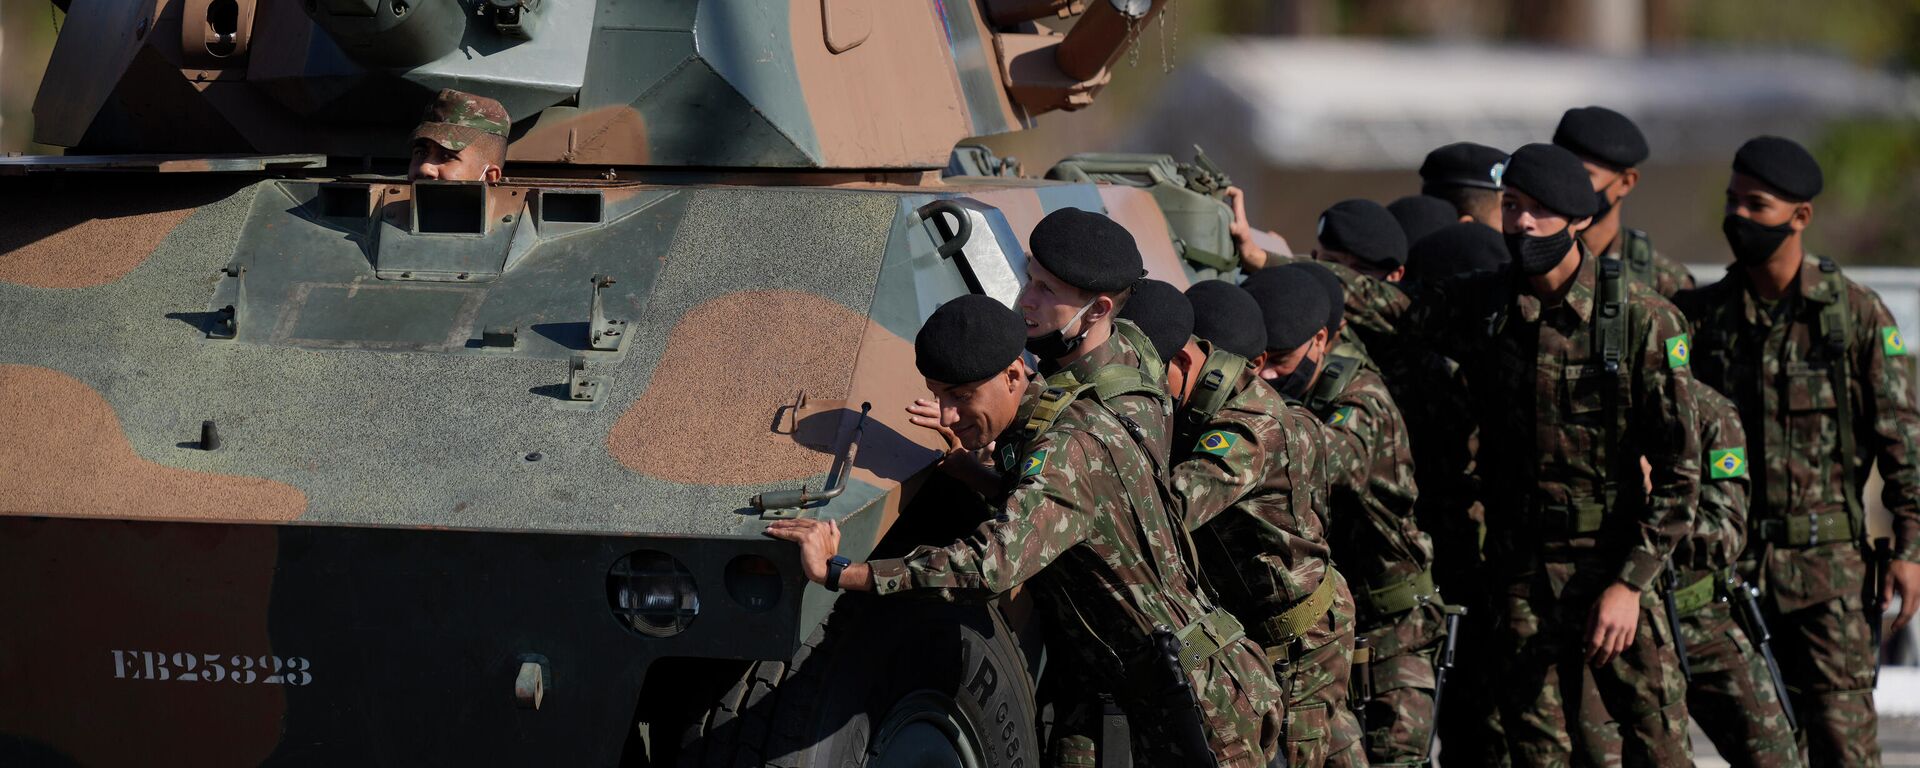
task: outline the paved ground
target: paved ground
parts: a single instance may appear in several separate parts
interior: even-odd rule
[[[1879,722],[1880,743],[1885,768],[1920,768],[1920,717],[1910,716],[1883,716]],[[1695,727],[1693,734],[1693,742],[1698,768],[1725,768],[1728,764],[1719,758],[1707,738]]]

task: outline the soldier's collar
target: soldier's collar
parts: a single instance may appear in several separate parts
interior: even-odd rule
[[[1570,309],[1584,322],[1591,319],[1595,302],[1596,260],[1589,249],[1583,243],[1578,245],[1582,261],[1568,287],[1562,303]],[[1523,289],[1517,293],[1516,299],[1522,318],[1529,322],[1540,321],[1547,308],[1546,300]]]

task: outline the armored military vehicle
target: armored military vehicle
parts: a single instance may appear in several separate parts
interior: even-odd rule
[[[1106,211],[1136,231],[1155,277],[1185,283],[1165,219],[1146,189],[995,176],[940,179],[956,140],[1023,129],[1044,113],[1087,105],[1162,0],[104,0],[55,3],[67,14],[34,110],[37,139],[69,152],[0,162],[0,619],[0,765],[1036,765],[1032,693],[1040,648],[1017,595],[988,606],[836,595],[805,583],[793,547],[760,535],[767,519],[800,514],[840,520],[854,558],[952,539],[978,522],[928,509],[954,492],[930,466],[937,438],[909,424],[903,409],[925,390],[912,364],[911,338],[936,305],[970,291],[1012,302],[1023,278],[1025,233],[1063,205]],[[407,182],[401,168],[421,106],[446,86],[498,98],[514,116],[503,182]]]

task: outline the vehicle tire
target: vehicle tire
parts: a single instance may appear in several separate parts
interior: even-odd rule
[[[841,597],[831,615],[788,662],[757,662],[688,732],[696,737],[682,747],[679,763],[682,767],[883,768],[978,765],[987,768],[1039,768],[1033,684],[1014,637],[993,607],[853,594]]]

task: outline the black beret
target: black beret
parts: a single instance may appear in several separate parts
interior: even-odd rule
[[[1324,265],[1313,262],[1294,262],[1280,268],[1302,271],[1309,275],[1325,292],[1328,300],[1328,310],[1325,323],[1330,332],[1336,331],[1341,325],[1344,315],[1344,288],[1339,278]]]
[[[1118,318],[1133,322],[1146,335],[1163,361],[1169,360],[1183,348],[1193,333],[1195,322],[1194,310],[1187,297],[1171,284],[1157,280],[1144,280],[1135,286]]]
[[[1648,157],[1649,151],[1644,135],[1633,122],[1620,113],[1604,107],[1588,106],[1568,110],[1563,116],[1552,138],[1552,143],[1567,149],[1582,157],[1610,166],[1617,170],[1636,167]]]
[[[1409,279],[1424,282],[1442,281],[1470,273],[1504,269],[1510,258],[1501,234],[1477,221],[1451,224],[1416,242],[1410,250],[1408,267]]]
[[[1508,160],[1504,178],[1508,189],[1522,192],[1548,209],[1569,219],[1581,219],[1593,215],[1597,208],[1596,196],[1587,172],[1581,160],[1567,149],[1551,144],[1535,143],[1520,147]]]
[[[1247,289],[1261,309],[1267,336],[1267,350],[1290,352],[1307,342],[1319,331],[1326,327],[1328,296],[1323,287],[1306,271],[1295,269],[1270,269],[1255,273],[1262,279],[1249,281]]]
[[[1421,195],[1414,195],[1397,199],[1388,205],[1387,209],[1397,221],[1409,245],[1444,227],[1459,222],[1459,214],[1452,204],[1438,198]]]
[[[1508,154],[1500,150],[1471,142],[1458,142],[1435,149],[1427,155],[1419,171],[1424,184],[1434,186],[1461,186],[1497,190],[1503,189],[1502,170]]]
[[[1026,326],[1021,315],[992,297],[970,293],[950,301],[936,309],[915,336],[916,366],[925,378],[945,384],[965,384],[983,380],[1000,373],[1022,354],[1026,340]]]
[[[1190,287],[1185,294],[1191,303],[1194,315],[1194,335],[1211,342],[1221,349],[1250,359],[1266,351],[1267,339],[1265,322],[1259,305],[1244,288],[1222,280],[1203,280]]]
[[[1142,258],[1132,235],[1120,224],[1107,216],[1074,208],[1062,208],[1044,217],[1034,228],[1029,238],[1033,258],[1043,267],[1066,283],[1082,290],[1101,293],[1118,292],[1131,286],[1145,274]]]
[[[1806,149],[1796,142],[1778,136],[1761,136],[1750,140],[1739,148],[1733,162],[1733,171],[1753,178],[1772,188],[1788,200],[1799,202],[1812,200],[1823,189],[1823,175],[1818,163]]]
[[[1397,221],[1387,209],[1375,202],[1363,199],[1348,199],[1335,204],[1320,215],[1317,230],[1318,239],[1322,248],[1350,255],[1374,267],[1390,269],[1403,265],[1406,259],[1407,240]]]

